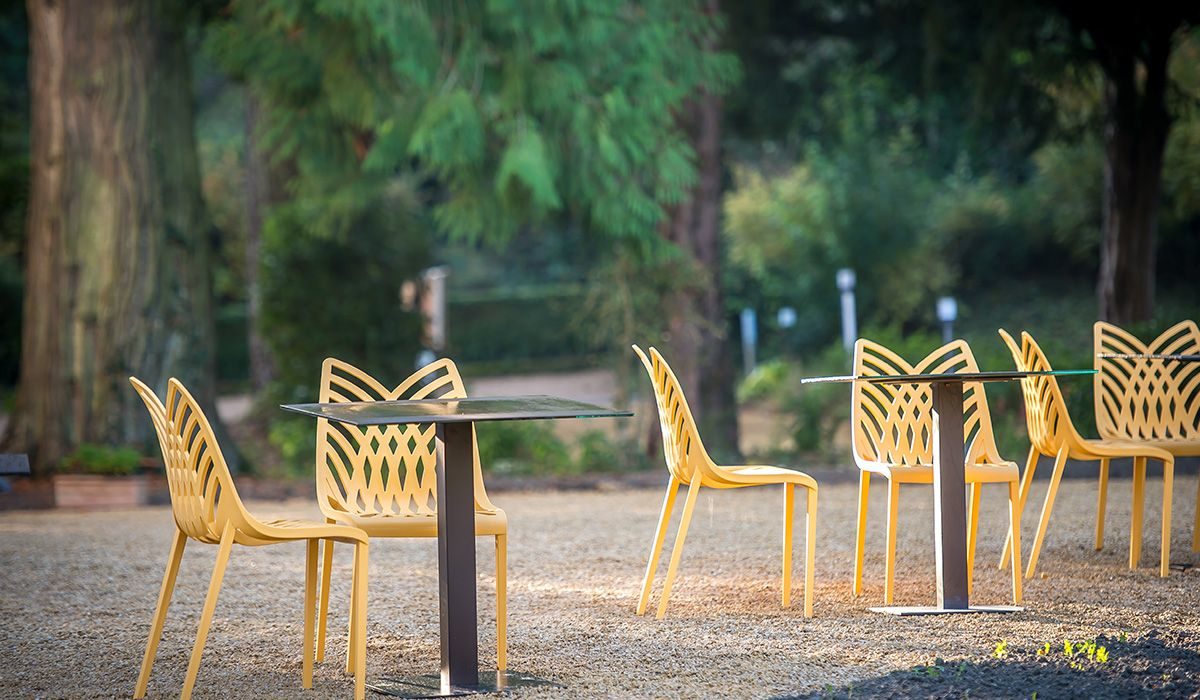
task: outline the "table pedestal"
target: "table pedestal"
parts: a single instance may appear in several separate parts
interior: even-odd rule
[[[522,686],[555,686],[552,682],[516,672],[480,672],[478,660],[478,631],[476,586],[473,422],[437,423],[441,459],[437,482],[437,500],[441,665],[440,675],[422,675],[410,677],[384,677],[366,684],[369,689],[385,695],[407,698],[436,698],[495,692]]]
[[[931,382],[934,416],[933,425],[934,493],[934,531],[936,556],[937,606],[890,606],[869,608],[874,612],[901,615],[954,614],[984,612],[1014,612],[1024,610],[1018,606],[973,606],[969,605],[968,582],[966,496],[964,465],[964,418],[963,383],[960,379]]]

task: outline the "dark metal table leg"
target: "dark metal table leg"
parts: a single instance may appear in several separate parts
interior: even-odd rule
[[[932,381],[934,420],[933,450],[934,466],[934,524],[937,588],[937,606],[892,606],[871,608],[872,611],[898,615],[918,615],[954,613],[1017,612],[1023,609],[1017,606],[970,606],[968,590],[966,500],[964,457],[963,384],[959,381]]]
[[[967,528],[965,508],[966,492],[964,466],[963,384],[959,382],[934,382],[932,386],[934,415],[933,449],[935,470],[934,475],[934,500],[937,596],[938,607],[944,609],[965,609],[969,608],[967,565]]]
[[[472,423],[444,423],[437,426],[441,452],[441,469],[437,481],[437,501],[441,646],[441,684],[444,693],[451,687],[473,688],[479,685],[476,586],[474,478],[473,468]]]

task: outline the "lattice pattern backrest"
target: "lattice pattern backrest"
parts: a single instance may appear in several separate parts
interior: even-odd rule
[[[436,514],[436,477],[437,449],[436,430],[434,424],[417,424],[358,427],[319,418],[317,484],[319,501],[323,510],[354,514],[407,516]],[[395,388],[389,389],[365,372],[345,362],[328,357],[323,366],[319,401],[336,402],[467,398],[465,387],[453,361],[441,359],[427,365],[411,375]],[[476,446],[475,463],[475,486],[477,510],[494,511],[484,491]]]
[[[909,466],[931,464],[933,459],[933,415],[932,388],[930,384],[878,384],[856,381],[853,386],[852,409],[855,454],[857,461]],[[854,370],[855,376],[891,376],[907,374],[977,372],[978,366],[966,341],[957,340],[938,348],[913,366],[885,346],[861,338],[855,345]],[[999,462],[983,385],[967,381],[964,385],[964,433],[967,463]]]
[[[1021,384],[1025,407],[1027,429],[1031,443],[1041,454],[1055,455],[1066,441],[1076,434],[1056,379],[1052,376],[1023,377]],[[1020,371],[1049,371],[1053,369],[1039,346],[1028,332],[1022,332],[1022,342],[1019,347],[1014,339],[1001,328],[999,333],[1012,354],[1016,368]]]
[[[689,484],[701,462],[708,459],[683,392],[674,374],[659,352],[654,348],[650,347],[650,358],[637,346],[632,348],[639,357],[650,377],[654,391],[662,434],[663,448],[667,465],[672,475]]]
[[[201,541],[212,543],[218,542],[228,519],[241,507],[229,472],[210,425],[197,403],[184,386],[175,378],[169,379],[166,403],[161,402],[151,389],[139,380],[131,377],[131,382],[148,409],[161,447],[174,517],[178,527],[188,536]]]
[[[1110,323],[1097,322],[1094,327],[1095,368],[1099,371],[1094,377],[1095,422],[1102,437],[1114,439],[1181,439],[1200,440],[1200,363],[1152,359],[1100,358],[1099,354],[1200,354],[1200,329],[1194,321],[1183,321],[1170,328],[1147,345],[1128,332]]]

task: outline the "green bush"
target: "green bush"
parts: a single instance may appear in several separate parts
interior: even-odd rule
[[[107,475],[130,475],[136,472],[142,458],[137,450],[129,447],[115,447],[93,444],[83,444],[63,459],[57,471],[68,473]]]
[[[577,444],[578,454],[577,471],[583,473],[627,472],[646,470],[656,465],[637,445],[636,441],[610,438],[607,434],[599,430],[588,430],[581,435]]]
[[[571,457],[568,447],[554,432],[552,427],[544,422],[530,421],[479,423],[476,429],[481,462],[487,470],[500,474],[521,475],[569,474],[578,473],[578,465]]]

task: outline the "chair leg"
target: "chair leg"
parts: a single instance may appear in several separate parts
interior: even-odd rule
[[[817,488],[808,489],[806,519],[806,546],[805,581],[805,617],[811,618],[813,614],[813,603],[817,514]]]
[[[139,699],[145,696],[151,671],[162,632],[187,538],[181,530],[176,529],[169,555],[166,570],[164,574],[147,644],[136,686],[134,698]]]
[[[898,519],[899,483],[889,478],[888,482],[889,486],[886,552],[885,567],[885,605],[891,605],[894,597],[894,587],[896,546]]]
[[[319,604],[317,616],[317,635],[315,660],[319,663],[324,660],[327,626],[327,619],[330,596],[331,574],[333,561],[334,545],[334,540],[324,540],[323,557],[321,564],[321,574],[319,594]]]
[[[203,651],[225,571],[230,556],[234,534],[234,528],[231,523],[226,525],[222,534],[215,563],[200,620],[196,639],[181,694],[181,700],[189,700],[196,680]]]
[[[981,490],[981,486],[978,482],[974,482],[970,485],[970,500],[968,510],[967,572],[968,584],[968,596],[973,591],[973,576],[977,537]]]
[[[369,549],[367,543],[356,543],[355,548],[353,582],[354,594],[352,619],[355,627],[353,638],[353,654],[355,683],[354,700],[363,700],[365,693],[365,676],[367,599],[368,561]]]
[[[304,614],[303,635],[302,688],[311,690],[312,684],[314,653],[314,616],[316,597],[317,575],[317,568],[319,549],[319,540],[311,539],[306,541],[305,592],[303,608]]]
[[[1192,549],[1193,552],[1200,552],[1200,476],[1198,476],[1197,487],[1196,504],[1194,517]]]
[[[680,481],[672,475],[664,500],[660,517],[645,574],[642,590],[637,609],[637,615],[643,615],[647,607],[652,585],[665,537],[668,523],[673,509]]]
[[[792,551],[793,527],[794,495],[794,484],[787,482],[784,486],[784,519],[782,570],[782,607],[790,607],[791,595]]]
[[[496,596],[497,656],[497,669],[501,672],[505,672],[507,664],[507,534],[501,534],[495,536],[496,556]]]
[[[1025,470],[1023,474],[1019,491],[1019,507],[1022,513],[1028,496],[1029,490],[1038,461],[1040,455],[1035,446],[1031,446],[1027,458]],[[1009,563],[1013,534],[1010,530],[1006,538],[1001,558],[998,567],[1003,570]]]
[[[1057,491],[1069,452],[1067,447],[1063,446],[1056,455],[1053,473],[1044,504],[1025,576],[1027,578],[1031,578],[1035,570],[1048,525]]]
[[[656,619],[661,619],[665,614],[673,582],[677,572],[687,532],[700,489],[701,479],[699,474],[694,474],[690,484],[674,546],[656,615]]]
[[[853,593],[856,597],[862,595],[863,567],[867,514],[868,508],[870,472],[863,470],[860,474],[859,496],[855,553]]]
[[[1021,568],[1020,523],[1022,515],[1020,505],[1019,487],[1016,481],[1008,482],[1009,495],[1010,523],[1010,532],[1012,536],[1011,559],[1011,569],[1013,604],[1020,605],[1022,597],[1022,581]]]
[[[1144,493],[1146,473],[1146,457],[1134,457],[1133,494],[1130,543],[1129,550],[1129,569],[1136,569],[1140,557],[1142,542],[1144,510]]]
[[[348,627],[348,641],[346,659],[345,673],[349,674],[354,673],[355,665],[355,651],[357,647],[357,636],[358,627],[356,617],[358,609],[357,599],[359,591],[357,584],[352,584],[351,591]],[[360,555],[360,548],[356,545],[354,551],[352,568],[353,576],[357,578],[359,567],[358,559]]]
[[[1163,481],[1162,523],[1161,528],[1161,546],[1160,577],[1167,577],[1169,572],[1170,541],[1171,527],[1173,478],[1173,459],[1163,460],[1164,473]]]
[[[1095,532],[1095,551],[1101,551],[1103,547],[1104,527],[1110,461],[1107,457],[1100,460],[1099,480],[1097,502],[1097,510]]]

